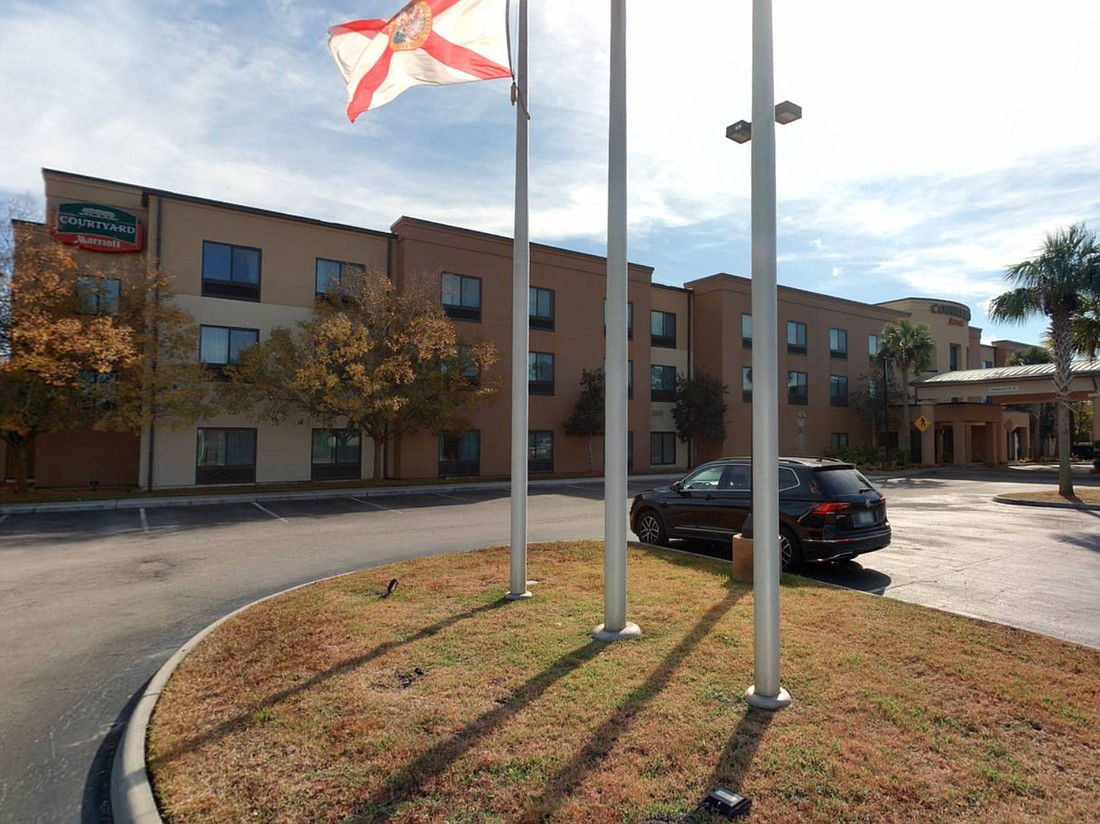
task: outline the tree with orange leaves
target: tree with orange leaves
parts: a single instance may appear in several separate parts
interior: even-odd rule
[[[48,432],[87,428],[135,432],[148,422],[193,420],[206,410],[205,374],[194,356],[196,333],[189,317],[166,298],[167,277],[140,267],[94,268],[91,256],[81,259],[70,249],[46,237],[38,224],[13,220],[11,241],[3,257],[4,278],[0,288],[0,439],[10,448],[17,490],[26,487],[29,455],[37,438]]]
[[[464,410],[496,399],[502,381],[485,374],[498,357],[490,342],[463,342],[438,302],[421,289],[398,291],[384,272],[348,272],[316,301],[311,319],[298,324],[298,329],[275,328],[265,340],[243,352],[237,365],[226,368],[230,381],[218,387],[230,411],[246,412],[277,424],[290,418],[306,418],[359,431],[374,442],[374,479],[384,477],[384,448],[395,436],[422,431],[437,433],[465,428]]]

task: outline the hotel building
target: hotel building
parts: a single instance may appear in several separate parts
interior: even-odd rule
[[[496,404],[474,411],[469,432],[402,436],[387,449],[387,472],[400,480],[465,476],[503,477],[509,474],[512,239],[402,216],[386,231],[338,224],[59,171],[44,170],[48,231],[70,242],[82,226],[81,215],[104,216],[125,229],[121,240],[86,235],[78,255],[168,272],[176,301],[200,327],[194,356],[214,366],[230,363],[246,346],[309,317],[317,293],[349,266],[385,271],[399,288],[428,284],[464,339],[492,341],[501,358],[493,368],[505,382]],[[654,283],[652,267],[628,265],[630,395],[628,404],[629,464],[634,473],[679,472],[689,465],[688,446],[676,439],[672,413],[676,376],[703,371],[728,387],[725,442],[698,444],[698,460],[750,452],[752,322],[749,279],[720,273],[675,287]],[[275,425],[240,416],[220,415],[180,429],[147,426],[138,436],[85,432],[46,434],[37,445],[34,467],[39,486],[136,485],[158,489],[210,484],[356,480],[371,477],[373,458],[371,441],[309,420]],[[908,298],[873,305],[780,286],[780,454],[812,455],[872,441],[869,423],[848,401],[882,370],[874,359],[883,327],[904,317],[929,325],[936,340],[936,369],[944,372],[998,364],[1004,353],[980,343],[980,329],[970,326],[967,306],[947,300]],[[529,455],[532,475],[582,473],[588,471],[588,439],[566,436],[563,427],[579,396],[582,370],[603,366],[605,258],[533,243],[530,268]],[[1003,408],[979,396],[913,406],[912,419],[932,414],[931,432],[913,437],[918,462],[1000,462],[1010,456]],[[1026,416],[1016,415],[1011,426],[1027,428]],[[602,463],[602,442],[597,449],[597,471]]]

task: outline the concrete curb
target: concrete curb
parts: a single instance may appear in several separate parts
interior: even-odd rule
[[[1019,506],[1024,506],[1063,509],[1070,509],[1082,511],[1100,511],[1100,505],[1083,503],[1078,504],[1057,502],[1034,501],[1021,499],[1008,498],[1001,496],[994,496],[993,501],[997,503]]]
[[[148,777],[145,749],[149,723],[159,697],[175,670],[191,651],[223,623],[263,602],[311,585],[360,572],[360,570],[328,576],[294,586],[255,600],[225,615],[197,633],[169,658],[148,683],[128,720],[112,764],[110,790],[113,821],[117,824],[163,824]]]
[[[417,493],[458,493],[464,490],[509,490],[510,482],[496,482],[428,485],[369,488],[357,487],[316,490],[304,490],[225,494],[165,496],[142,498],[129,498],[0,505],[0,514],[37,514],[53,512],[96,511],[124,509],[201,506],[231,503],[248,503],[356,497],[368,498]],[[530,488],[591,484],[603,484],[603,476],[594,478],[570,478],[529,481]],[[684,473],[665,475],[629,476],[628,481],[657,483],[679,479]]]

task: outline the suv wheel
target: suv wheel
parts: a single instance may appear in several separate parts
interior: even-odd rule
[[[634,530],[640,540],[644,543],[666,547],[668,540],[665,526],[660,516],[653,509],[646,509],[637,518]]]
[[[791,573],[799,571],[802,565],[802,554],[800,541],[794,531],[784,524],[780,524],[779,539],[781,558],[781,571]]]

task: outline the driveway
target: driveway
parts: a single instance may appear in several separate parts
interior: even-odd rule
[[[468,487],[454,492],[413,491],[386,497],[355,495],[330,500],[246,502],[195,507],[0,516],[0,656],[0,736],[0,823],[109,821],[103,781],[127,702],[187,638],[220,616],[256,598],[308,580],[409,557],[505,544],[509,534],[509,502],[505,491]],[[1100,647],[1100,513],[1009,507],[992,503],[993,495],[1037,480],[1007,476],[956,477],[949,474],[883,480],[895,533],[894,545],[847,566],[817,570],[818,579],[1014,625]],[[530,542],[603,537],[602,489],[596,484],[566,483],[532,490],[529,517]],[[507,586],[507,555],[501,551],[501,586]],[[537,578],[537,555],[531,556],[530,573]],[[632,494],[646,484],[631,483]]]

